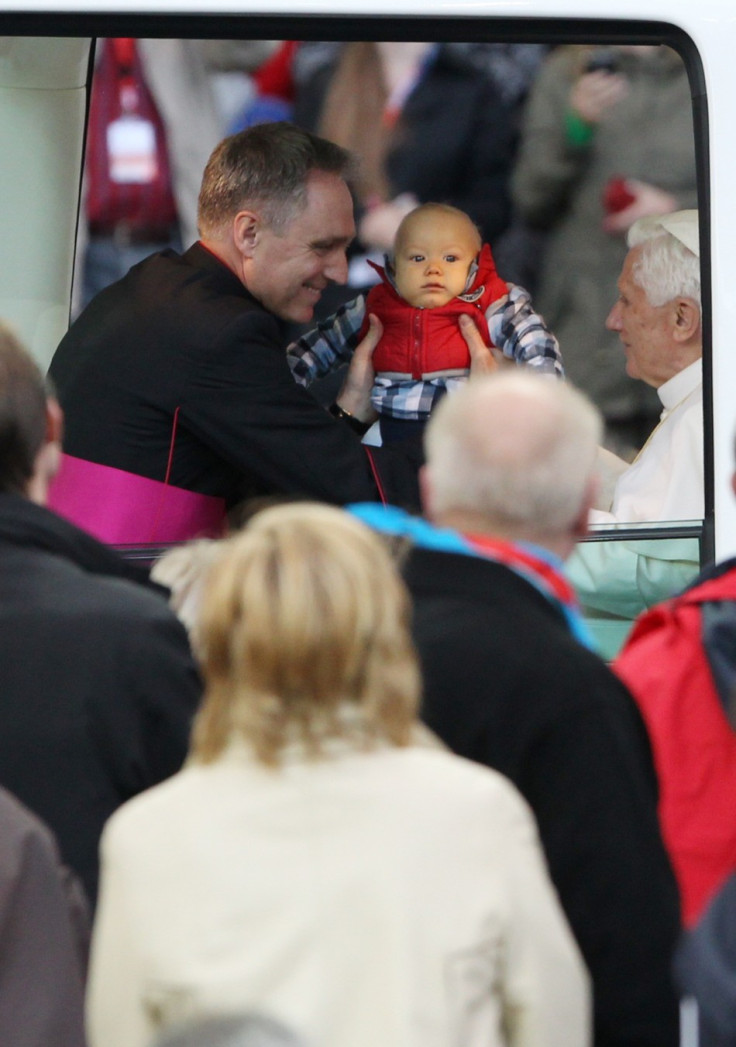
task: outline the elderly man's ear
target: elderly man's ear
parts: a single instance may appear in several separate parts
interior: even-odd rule
[[[577,516],[572,525],[571,534],[577,542],[590,533],[590,527],[589,518],[591,510],[600,502],[601,480],[597,473],[590,476],[586,482],[583,499]]]
[[[676,310],[673,336],[676,341],[685,343],[699,336],[701,321],[701,311],[697,301],[688,297],[683,297],[676,300],[675,306]]]

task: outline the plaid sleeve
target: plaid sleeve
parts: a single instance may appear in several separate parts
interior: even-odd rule
[[[508,296],[491,306],[486,315],[492,342],[508,357],[514,359],[517,363],[533,367],[538,372],[564,378],[564,367],[557,339],[547,327],[542,317],[533,310],[530,294],[521,286],[510,284]]]
[[[338,311],[311,331],[289,345],[286,350],[287,360],[295,380],[300,385],[307,386],[317,379],[331,372],[349,360],[356,345],[365,314],[365,296],[359,296],[341,307]]]

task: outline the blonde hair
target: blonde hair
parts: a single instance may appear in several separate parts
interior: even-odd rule
[[[318,504],[299,503],[266,509],[251,520],[243,532],[224,542],[223,552],[208,576],[200,619],[200,652],[206,692],[193,735],[193,757],[207,763],[215,759],[234,735],[246,739],[262,763],[275,766],[287,741],[300,741],[310,755],[320,756],[326,738],[345,737],[365,748],[380,740],[399,746],[408,745],[418,706],[421,675],[409,635],[409,597],[381,537],[342,510]]]

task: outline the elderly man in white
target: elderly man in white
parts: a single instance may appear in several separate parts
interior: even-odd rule
[[[618,283],[619,295],[606,321],[608,328],[618,332],[627,358],[627,373],[656,388],[663,407],[661,420],[632,464],[628,464],[603,449],[600,453],[601,489],[589,522],[618,524],[702,519],[704,508],[702,385],[702,338],[698,214],[695,209],[639,219],[628,233],[629,250]],[[631,617],[685,585],[698,569],[696,555],[671,542],[592,542],[578,548],[566,568],[586,608]]]
[[[627,359],[627,374],[656,388],[664,409],[659,423],[635,461],[630,466],[607,455],[605,460],[617,476],[611,503],[592,513],[591,522],[634,522],[702,518],[703,510],[702,331],[701,316],[698,213],[694,209],[638,220],[631,228],[628,238],[630,248],[618,282],[619,296],[607,319],[606,326],[619,334]]]

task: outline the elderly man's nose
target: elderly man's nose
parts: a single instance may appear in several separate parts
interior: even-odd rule
[[[606,328],[613,331],[620,330],[621,324],[621,314],[620,303],[617,301],[611,309],[607,317],[605,324]]]

